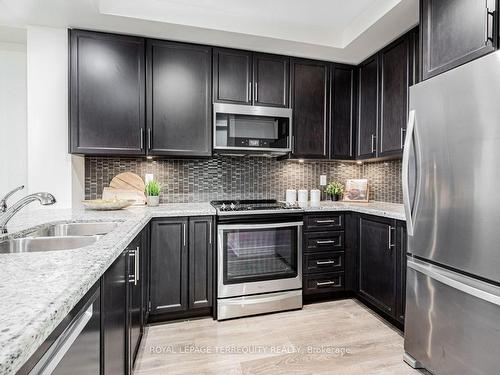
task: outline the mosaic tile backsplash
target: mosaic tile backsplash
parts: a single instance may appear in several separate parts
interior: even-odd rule
[[[85,199],[100,199],[104,187],[109,185],[112,178],[119,173],[129,171],[144,177],[146,173],[151,173],[164,186],[160,199],[161,203],[183,202],[200,202],[221,199],[284,199],[286,189],[318,189],[321,174],[327,175],[328,181],[339,180],[344,182],[349,178],[369,178],[370,199],[380,201],[402,203],[401,164],[400,160],[360,164],[335,161],[308,161],[301,163],[294,161],[282,161],[261,157],[240,157],[216,156],[209,159],[189,159],[173,160],[169,159],[149,160],[142,158],[98,157],[85,157]]]

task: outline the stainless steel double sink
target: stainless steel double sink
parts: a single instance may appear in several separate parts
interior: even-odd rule
[[[38,252],[77,249],[93,244],[103,235],[107,234],[118,226],[120,222],[81,222],[77,223],[55,224],[26,233],[25,237],[5,240],[0,242],[0,254],[13,253]]]

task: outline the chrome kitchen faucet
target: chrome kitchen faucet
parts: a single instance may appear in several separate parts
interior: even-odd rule
[[[0,234],[4,234],[7,233],[7,224],[15,214],[21,210],[25,206],[34,201],[39,201],[43,205],[51,205],[57,202],[56,201],[55,197],[51,194],[47,192],[40,192],[28,195],[18,201],[12,206],[9,209],[6,202],[9,197],[16,192],[23,189],[25,186],[20,186],[6,194],[6,196],[0,200],[0,213],[2,213],[0,216]]]

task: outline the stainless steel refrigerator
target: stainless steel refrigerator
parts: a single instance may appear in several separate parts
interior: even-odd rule
[[[500,52],[496,52],[411,87],[410,92],[410,113],[403,158],[403,195],[406,214],[408,235],[407,281],[405,325],[405,361],[414,366],[424,367],[436,374],[500,374]]]

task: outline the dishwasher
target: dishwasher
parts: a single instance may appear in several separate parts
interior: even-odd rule
[[[67,315],[63,321],[42,345],[43,354],[38,355],[35,362],[31,359],[30,370],[23,366],[20,372],[32,375],[60,375],[64,374],[81,375],[100,374],[100,287],[92,289],[83,300]]]

